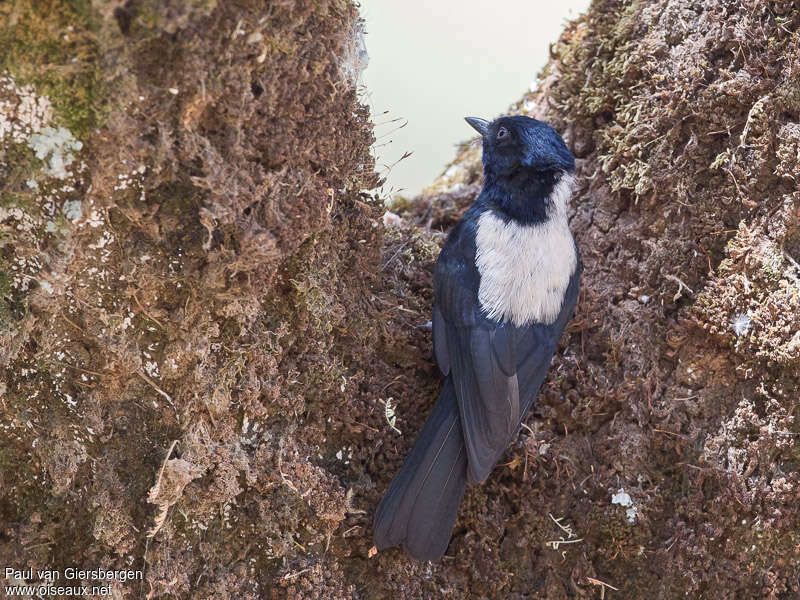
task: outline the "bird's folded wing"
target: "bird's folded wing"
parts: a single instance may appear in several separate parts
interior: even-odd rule
[[[469,236],[459,236],[451,248],[446,248],[438,260],[434,280],[436,298],[432,320],[434,351],[437,362],[443,374],[452,376],[458,404],[462,431],[467,451],[469,481],[475,483],[485,479],[508,445],[520,422],[520,397],[516,371],[516,329],[512,325],[500,324],[487,320],[480,308],[477,293],[479,278],[474,263],[474,250],[466,241]]]
[[[447,337],[450,363],[468,457],[468,473],[470,482],[476,483],[484,480],[502,455],[519,425],[520,417],[520,398],[514,358],[513,331],[501,326],[497,328],[475,327],[458,327],[447,323]]]

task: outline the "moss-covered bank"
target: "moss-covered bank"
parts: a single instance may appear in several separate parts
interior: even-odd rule
[[[404,208],[400,226],[383,226],[370,154],[371,123],[354,90],[359,60],[357,10],[344,2],[17,1],[0,5],[0,292],[0,564],[22,568],[140,569],[144,580],[113,584],[117,598],[599,598],[795,598],[800,592],[800,461],[798,415],[800,205],[800,11],[793,2],[596,1],[587,15],[566,28],[537,89],[511,108],[547,119],[563,132],[578,158],[579,182],[571,219],[586,268],[577,313],[527,428],[485,485],[468,491],[448,554],[438,565],[417,565],[397,550],[370,556],[372,511],[411,444],[439,388],[429,340],[430,274],[443,234],[475,196],[480,186],[479,148],[470,142],[428,191]]]

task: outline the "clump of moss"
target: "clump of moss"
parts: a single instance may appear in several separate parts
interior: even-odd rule
[[[720,264],[717,272],[698,299],[693,312],[702,328],[715,336],[745,359],[756,357],[769,363],[789,367],[800,363],[800,266],[766,233],[764,224],[748,227],[742,222],[735,237],[726,245],[727,258]],[[794,213],[790,203],[777,217],[785,220]]]
[[[84,138],[97,122],[98,100],[97,62],[98,46],[91,2],[87,0],[48,0],[42,1],[24,0],[19,2],[5,3],[0,7],[0,70],[8,70],[19,82],[32,84],[51,99],[57,114],[57,124],[64,126],[80,139]]]
[[[301,271],[295,274],[290,281],[297,294],[297,308],[303,307],[312,321],[311,326],[316,330],[329,335],[333,328],[340,325],[346,312],[345,308],[338,300],[335,288],[335,282],[339,280],[336,263],[329,261],[322,255],[312,252],[316,259],[304,263]],[[312,238],[306,244],[312,246],[318,242],[317,238]]]

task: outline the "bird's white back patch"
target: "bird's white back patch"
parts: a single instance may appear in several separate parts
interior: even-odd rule
[[[510,321],[518,327],[535,322],[549,324],[555,321],[561,309],[562,301],[570,280],[577,266],[577,254],[573,238],[568,226],[567,207],[574,179],[571,175],[564,174],[551,193],[547,222],[533,225],[523,225],[512,222],[506,222],[490,210],[479,216],[476,237],[476,264],[481,277],[478,297],[481,307],[488,318],[500,321]]]

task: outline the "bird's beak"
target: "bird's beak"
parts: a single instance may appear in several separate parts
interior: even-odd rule
[[[472,117],[465,117],[466,122],[483,136],[487,135],[488,128],[490,123],[486,120],[480,118]]]

